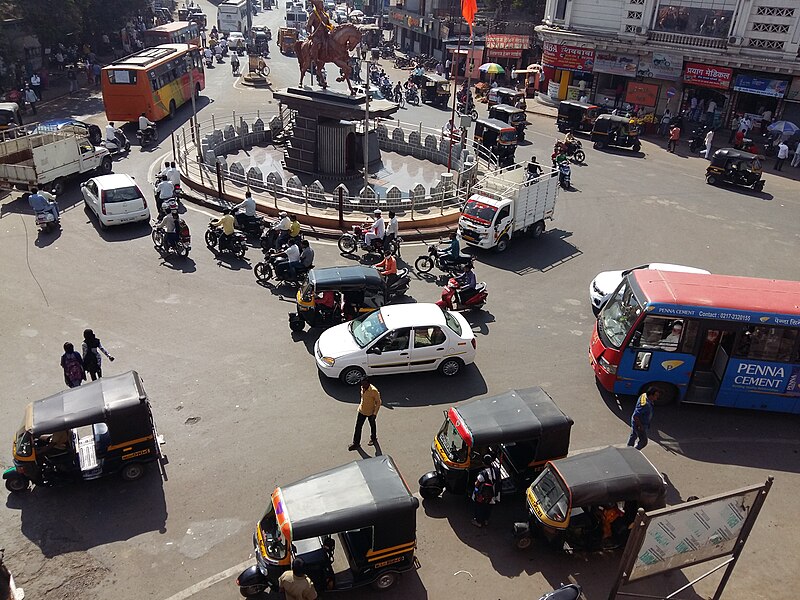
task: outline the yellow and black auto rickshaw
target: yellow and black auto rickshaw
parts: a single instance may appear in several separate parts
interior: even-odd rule
[[[450,81],[445,77],[432,73],[426,73],[420,78],[420,96],[423,103],[427,102],[435,106],[446,107],[452,94],[450,88]]]
[[[265,514],[257,525],[253,539],[256,564],[244,571],[236,580],[241,594],[246,597],[257,596],[272,589],[277,591],[279,575],[290,569],[294,559],[301,558],[317,592],[346,590],[371,584],[375,589],[384,590],[394,585],[401,574],[419,567],[415,556],[416,540],[416,512],[420,501],[412,495],[391,456],[376,456],[340,466],[275,489]]]
[[[623,116],[608,114],[604,114],[597,117],[594,123],[591,134],[591,139],[596,149],[601,149],[608,146],[627,147],[632,148],[634,152],[638,153],[641,149],[641,143],[639,139],[639,127],[633,119]]]
[[[630,526],[638,509],[653,510],[665,507],[666,484],[661,474],[640,451],[632,447],[607,447],[598,450],[582,452],[569,457],[549,462],[527,491],[528,522],[514,524],[515,545],[519,549],[528,549],[534,537],[540,537],[554,549],[562,550],[565,543],[573,550],[597,550],[622,546],[627,540]]]
[[[0,102],[0,132],[19,127],[23,124],[22,118],[19,105],[13,102]],[[2,140],[2,135],[0,135],[0,140]]]
[[[572,101],[565,101],[559,102],[558,113],[556,124],[559,132],[564,133],[571,131],[583,131],[590,132],[593,128],[595,120],[605,110],[595,105]]]
[[[93,479],[118,473],[127,481],[137,480],[145,473],[145,464],[162,459],[159,442],[149,402],[140,378],[135,370],[120,375],[103,378],[31,403],[26,408],[23,421],[15,436],[13,447],[13,467],[4,472],[3,477],[7,490],[16,493],[27,491],[31,484],[49,486]]]
[[[500,167],[508,166],[514,163],[514,157],[518,142],[516,127],[497,119],[477,119],[475,123],[475,128],[473,136],[475,142],[479,143],[483,148],[477,149],[487,160],[496,159]]]
[[[434,470],[419,478],[419,494],[424,498],[436,498],[445,491],[460,495],[469,494],[479,472],[484,468],[483,457],[490,454],[501,473],[502,493],[522,492],[549,460],[566,456],[568,451],[573,420],[562,412],[546,392],[540,386],[518,390],[514,390],[449,409],[431,447]]]
[[[706,182],[711,185],[725,182],[752,188],[757,191],[762,191],[765,183],[762,178],[763,170],[763,156],[742,151],[731,148],[724,148],[716,151],[712,156],[711,161],[706,170]]]
[[[277,42],[280,52],[285,55],[293,55],[295,51],[294,47],[297,40],[297,29],[290,27],[281,27],[278,31],[278,37]]]
[[[306,325],[313,328],[326,328],[375,310],[389,302],[389,295],[383,278],[376,269],[361,265],[322,268],[310,270],[306,279],[301,285],[296,295],[297,312],[289,313],[290,330],[297,332],[302,331]]]
[[[519,143],[523,143],[525,136],[525,129],[527,124],[527,114],[524,110],[505,104],[497,104],[489,108],[489,118],[496,119],[505,122],[515,127],[517,134],[517,139]]]
[[[519,104],[526,106],[525,93],[521,91],[511,88],[497,87],[495,88],[490,88],[487,95],[487,103],[490,107],[496,104],[504,104],[515,107]]]

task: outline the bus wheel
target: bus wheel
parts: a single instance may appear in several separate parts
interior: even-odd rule
[[[677,398],[678,394],[677,390],[674,385],[663,382],[655,382],[643,388],[640,393],[645,393],[647,389],[652,386],[660,392],[658,400],[654,402],[654,405],[659,406],[665,406],[674,403]]]
[[[172,119],[175,117],[176,111],[176,105],[174,100],[171,100],[169,106],[169,118]]]

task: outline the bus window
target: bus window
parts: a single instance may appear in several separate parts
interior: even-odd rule
[[[673,352],[678,350],[679,346],[685,352],[690,352],[694,345],[698,331],[698,322],[690,321],[686,322],[682,319],[677,319],[649,316],[644,321],[633,341],[634,347],[647,348],[655,348],[665,351]]]
[[[137,82],[137,75],[136,71],[121,69],[113,69],[108,71],[108,79],[111,84],[124,84],[135,85]]]
[[[642,307],[628,284],[624,282],[602,310],[599,319],[601,326],[599,330],[601,336],[605,337],[609,345],[618,349],[622,346],[628,333],[635,324],[642,311]]]
[[[762,326],[751,325],[746,327],[740,336],[734,353],[734,357],[755,360],[782,362],[797,360],[796,342],[798,337],[798,330],[778,327]]]

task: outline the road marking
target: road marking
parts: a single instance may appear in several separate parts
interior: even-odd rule
[[[246,568],[254,563],[254,559],[248,559],[219,573],[211,576],[169,597],[165,600],[185,600],[202,591],[242,571]]]

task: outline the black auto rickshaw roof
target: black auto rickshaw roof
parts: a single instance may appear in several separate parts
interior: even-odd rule
[[[141,407],[146,407],[147,399],[142,383],[136,371],[129,371],[119,375],[101,378],[90,383],[66,390],[52,396],[33,402],[28,408],[26,415],[26,428],[36,435],[56,432],[100,422],[106,422],[112,419],[114,414],[121,413],[128,415]]]
[[[415,537],[415,513],[420,501],[412,495],[391,457],[384,455],[355,461],[311,476],[279,488],[282,501],[290,523],[293,539],[297,540],[373,526],[377,529],[381,527],[391,528],[395,523],[405,523],[413,530],[408,532],[410,540]]]
[[[732,148],[723,148],[714,152],[711,159],[716,159],[720,162],[730,160],[741,160],[750,161],[758,159],[759,161],[763,161],[764,157],[760,155],[747,152]]]
[[[638,501],[643,508],[650,509],[661,508],[665,506],[666,485],[661,475],[649,460],[638,450],[632,447],[608,447],[578,454],[550,462],[570,489],[572,506],[599,505],[623,501]]]
[[[373,268],[361,265],[346,266],[312,269],[308,275],[308,280],[314,287],[315,291],[338,290],[344,291],[351,290],[359,290],[367,288],[375,289],[384,287],[383,280],[379,272]]]
[[[509,114],[524,113],[522,109],[509,105],[505,104],[496,104],[489,108],[490,111],[497,111],[504,112]]]
[[[594,109],[599,108],[596,104],[589,104],[577,101],[565,100],[559,103],[559,108],[562,106],[571,107],[575,107],[588,110],[589,109]]]
[[[625,124],[631,124],[631,118],[619,115],[607,114],[597,116],[595,123],[607,121]]]
[[[525,93],[522,91],[510,88],[504,87],[498,87],[494,89],[495,94],[500,95],[520,95]]]
[[[450,82],[447,78],[439,75],[435,73],[425,73],[423,77],[428,80],[438,83],[445,82]]]
[[[484,445],[540,438],[544,435],[565,438],[568,446],[570,431],[574,421],[564,413],[541,387],[531,387],[519,390],[510,390],[501,394],[481,399],[459,406],[455,409],[472,437],[472,445]]]
[[[476,119],[476,125],[480,124],[482,126],[487,129],[491,129],[499,131],[508,129],[516,131],[515,127],[508,123],[498,119],[489,118],[487,119]]]

